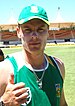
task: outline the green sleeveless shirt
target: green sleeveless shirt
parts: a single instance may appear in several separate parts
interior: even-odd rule
[[[12,63],[14,70],[14,83],[23,82],[25,83],[26,87],[29,87],[31,92],[31,101],[26,105],[22,105],[25,106],[59,106],[60,102],[60,98],[62,90],[63,84],[63,80],[60,73],[59,69],[53,57],[49,56],[46,55],[47,59],[49,63],[48,67],[45,71],[44,78],[43,77],[43,82],[42,82],[43,84],[42,89],[39,88],[37,83],[36,78],[32,71],[27,67],[24,64],[22,67],[18,68],[17,60],[16,60],[14,56],[6,58]]]

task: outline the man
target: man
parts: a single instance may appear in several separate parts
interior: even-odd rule
[[[2,106],[4,105],[7,106],[21,106],[19,105],[26,106],[67,106],[67,104],[65,100],[63,86],[63,82],[65,75],[64,65],[62,61],[57,58],[49,56],[47,56],[44,52],[44,51],[46,44],[47,39],[49,35],[49,23],[47,15],[44,9],[41,7],[34,5],[30,5],[32,6],[25,7],[22,11],[19,17],[18,22],[17,34],[20,39],[21,39],[22,43],[22,52],[16,53],[12,55],[5,59],[5,61],[0,63],[0,93]]]

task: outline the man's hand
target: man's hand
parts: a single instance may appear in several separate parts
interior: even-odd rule
[[[14,83],[14,75],[12,74],[10,74],[8,80],[8,84],[2,97],[1,97],[5,105],[6,106],[19,106],[24,103],[26,103],[26,99],[28,95],[28,90],[29,89],[25,88],[25,84],[22,82],[15,84]]]

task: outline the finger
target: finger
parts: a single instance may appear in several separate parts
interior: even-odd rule
[[[13,90],[17,90],[23,88],[25,88],[25,84],[22,82],[20,82],[16,84],[15,85],[13,88]]]
[[[16,101],[18,101],[18,102],[24,99],[25,101],[27,99],[28,95],[28,93],[26,92],[20,95],[21,96],[16,97]]]
[[[17,103],[23,105],[21,106],[26,106],[27,102],[27,101],[24,97],[24,99],[17,100]]]
[[[18,96],[22,95],[22,94],[27,92],[27,89],[25,88],[20,88],[22,89],[18,89],[13,91],[14,95],[18,97]]]

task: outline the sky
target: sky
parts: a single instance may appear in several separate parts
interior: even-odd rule
[[[29,5],[34,4],[41,6],[47,11],[48,17],[50,22],[55,22],[58,12],[58,7],[60,7],[60,14],[61,18],[65,21],[63,22],[75,22],[75,0],[0,0],[0,24],[8,24],[10,19],[11,19],[12,16],[17,22],[18,17],[20,13],[23,8]]]

